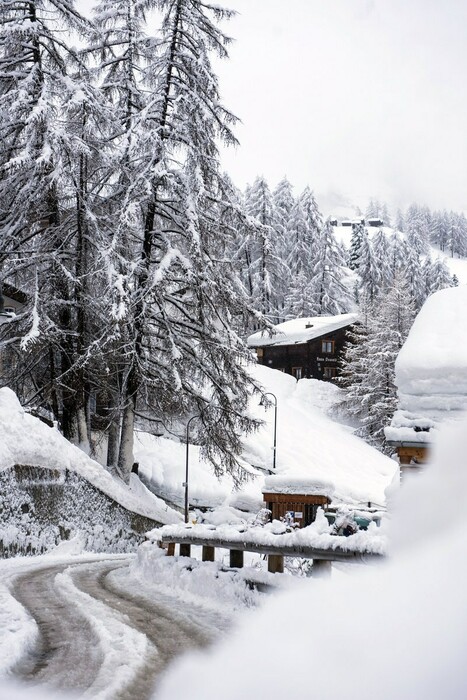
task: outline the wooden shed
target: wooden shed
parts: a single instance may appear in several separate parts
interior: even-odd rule
[[[273,475],[266,478],[263,490],[263,496],[265,507],[269,509],[273,520],[287,520],[299,527],[305,527],[314,522],[319,507],[326,510],[331,501],[332,494],[334,490],[332,484],[316,480],[309,480],[285,476]]]

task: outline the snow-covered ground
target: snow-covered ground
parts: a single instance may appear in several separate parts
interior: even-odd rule
[[[309,379],[296,380],[287,374],[259,365],[253,365],[251,372],[266,392],[272,392],[277,398],[277,448],[276,473],[290,479],[302,479],[332,482],[334,489],[333,501],[350,503],[356,505],[369,502],[381,506],[385,504],[385,489],[391,483],[397,468],[396,463],[353,435],[348,428],[338,423],[328,415],[341,392],[332,383]],[[263,500],[264,470],[272,470],[273,450],[274,409],[260,406],[257,398],[250,400],[249,412],[265,422],[257,432],[243,438],[242,461],[250,467],[251,480],[238,491],[234,491],[230,476],[217,480],[210,465],[200,460],[197,446],[190,447],[189,478],[190,501],[201,505],[218,506],[222,503],[254,512],[260,508]],[[140,471],[152,484],[154,489],[174,502],[183,503],[185,472],[185,445],[163,438],[137,433],[135,455],[140,465]]]
[[[467,419],[460,428],[446,430],[435,450],[434,463],[423,473],[405,481],[394,505],[392,520],[392,557],[383,565],[352,570],[352,575],[342,575],[326,580],[304,580],[299,589],[272,598],[249,620],[245,620],[229,639],[210,653],[193,655],[175,665],[167,677],[156,700],[168,700],[188,694],[193,698],[235,700],[239,698],[288,697],[346,698],[350,700],[413,700],[417,698],[463,700],[467,695],[467,675],[465,671],[465,651],[467,647],[467,609],[465,602],[467,567],[464,554],[467,535],[467,471],[464,467],[467,450]]]
[[[173,523],[179,521],[179,514],[167,507],[166,503],[152,494],[136,479],[132,479],[128,487],[113,477],[99,464],[86,455],[83,451],[66,440],[56,428],[50,427],[24,411],[13,391],[5,387],[0,390],[0,471],[19,465],[37,466],[60,471],[67,469],[83,477],[101,491],[129,510],[162,523]]]

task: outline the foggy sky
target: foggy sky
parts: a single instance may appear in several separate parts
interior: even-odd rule
[[[236,132],[242,146],[222,153],[223,164],[239,187],[263,173],[273,186],[286,174],[298,191],[308,184],[316,191],[320,205],[330,214],[342,201],[365,207],[370,197],[379,197],[393,206],[408,206],[413,200],[432,207],[467,211],[467,99],[466,90],[467,46],[467,1],[461,0],[231,0],[217,0],[241,13],[222,28],[235,39],[228,62],[216,63],[223,101],[242,121]],[[79,5],[91,5],[93,0],[82,0]]]

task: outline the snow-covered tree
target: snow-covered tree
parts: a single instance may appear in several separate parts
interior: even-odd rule
[[[158,0],[157,7],[162,15],[162,29],[142,76],[146,93],[143,108],[132,113],[132,128],[124,143],[124,164],[129,164],[129,183],[120,201],[107,263],[110,285],[116,300],[109,323],[119,341],[123,409],[118,468],[123,477],[129,472],[133,459],[133,437],[135,416],[148,407],[155,415],[196,410],[202,413],[203,431],[199,438],[207,457],[216,458],[237,478],[240,474],[235,457],[240,448],[238,432],[252,427],[252,421],[244,416],[248,389],[253,385],[239,359],[248,353],[233,329],[233,318],[249,311],[231,264],[225,254],[232,231],[224,217],[226,208],[236,209],[219,168],[217,142],[235,143],[231,128],[236,119],[220,104],[217,80],[211,66],[210,53],[225,58],[228,39],[215,22],[231,17],[231,12],[193,0]]]
[[[333,232],[333,228],[329,219],[324,224],[317,243],[309,287],[310,298],[316,315],[332,315],[347,312],[351,305],[351,294],[342,281],[344,274],[345,263]]]
[[[103,109],[99,95],[89,83],[86,69],[78,53],[63,40],[64,32],[74,32],[85,38],[90,34],[90,24],[75,10],[74,3],[58,0],[33,0],[29,2],[3,3],[0,16],[0,168],[0,229],[3,249],[18,251],[19,257],[4,271],[7,276],[13,274],[29,292],[29,310],[2,332],[14,331],[8,343],[20,345],[21,352],[17,376],[27,378],[20,391],[22,400],[47,405],[59,419],[65,435],[86,443],[88,431],[84,415],[89,397],[86,375],[92,357],[91,342],[88,332],[90,318],[97,319],[99,306],[86,285],[93,271],[90,251],[97,233],[89,202],[96,194],[96,172],[105,149],[99,139],[109,122],[109,114]]]
[[[359,421],[357,433],[371,444],[384,451],[388,451],[385,445],[384,428],[390,421],[396,407],[396,394],[394,366],[396,358],[413,322],[414,311],[405,280],[398,274],[393,286],[385,296],[380,297],[377,303],[370,307],[367,324],[359,333],[359,337],[354,338],[354,343],[347,346],[343,366],[344,373],[342,383],[346,393],[342,407]]]
[[[360,277],[359,294],[359,299],[367,298],[371,304],[376,298],[380,289],[380,272],[378,269],[377,261],[374,254],[373,247],[369,239],[368,234],[364,228],[359,250],[359,259],[358,272]]]
[[[360,264],[361,250],[363,238],[365,234],[365,229],[362,223],[358,223],[352,227],[351,241],[350,245],[349,260],[349,268],[352,270],[357,270]]]

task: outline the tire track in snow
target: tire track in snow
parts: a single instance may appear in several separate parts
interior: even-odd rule
[[[158,678],[165,669],[177,656],[191,649],[203,647],[209,644],[215,635],[216,629],[208,630],[205,624],[200,624],[193,620],[188,609],[174,609],[173,604],[159,603],[156,599],[149,601],[146,596],[138,595],[134,588],[128,589],[122,587],[122,578],[118,587],[113,583],[109,575],[116,570],[96,563],[85,571],[77,567],[71,573],[76,587],[123,615],[131,627],[148,638],[152,644],[152,653],[148,654],[145,666],[139,672],[132,683],[118,696],[123,700],[142,700],[151,696],[157,683]]]
[[[16,675],[34,684],[44,684],[66,690],[80,691],[79,697],[103,700],[142,700],[151,697],[158,677],[171,661],[186,650],[207,645],[215,635],[215,627],[197,620],[188,606],[178,603],[175,609],[163,595],[159,602],[137,594],[134,589],[134,580],[128,579],[128,588],[122,584],[126,577],[119,575],[119,585],[112,584],[110,575],[128,564],[128,559],[104,560],[94,560],[36,568],[15,578],[12,594],[29,612],[39,628],[39,640],[15,668]]]

